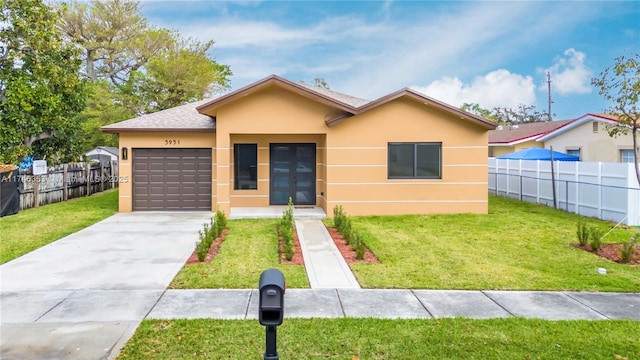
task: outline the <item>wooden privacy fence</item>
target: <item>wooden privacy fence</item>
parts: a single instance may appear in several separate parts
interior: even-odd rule
[[[19,170],[19,182],[18,190],[20,195],[20,210],[41,206],[84,196],[118,187],[119,180],[117,162],[113,161],[102,163],[75,163],[65,164],[48,167],[46,175],[33,175],[32,169]]]

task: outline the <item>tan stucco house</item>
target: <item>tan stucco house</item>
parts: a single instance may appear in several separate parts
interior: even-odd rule
[[[633,140],[630,132],[625,135],[620,135],[616,137],[611,137],[606,130],[606,125],[617,124],[618,121],[616,117],[608,114],[591,114],[589,113],[582,116],[537,138],[536,141],[542,146],[546,148],[553,147],[554,150],[578,156],[580,157],[581,161],[590,162],[618,162],[633,163]]]
[[[119,208],[121,212],[152,210],[224,210],[228,215],[233,207],[267,207],[287,204],[290,196],[296,206],[317,206],[330,213],[334,206],[341,204],[350,215],[379,214],[486,213],[488,208],[487,161],[487,134],[496,124],[405,88],[373,101],[368,101],[321,88],[293,82],[276,76],[271,76],[225,95],[181,106],[103,127],[103,131],[119,134],[120,176],[131,181],[120,183]]]

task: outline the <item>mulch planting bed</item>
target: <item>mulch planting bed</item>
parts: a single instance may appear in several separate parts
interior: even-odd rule
[[[224,229],[220,236],[214,240],[203,262],[200,262],[195,251],[192,254],[189,258],[186,263],[187,265],[202,264],[209,264],[213,259],[218,252],[222,243],[224,240],[229,230],[228,229]]]
[[[623,245],[618,243],[614,243],[612,244],[603,244],[600,250],[594,252],[589,245],[582,246],[578,244],[573,244],[573,246],[577,248],[594,254],[601,257],[621,264],[630,265],[636,265],[640,264],[640,247],[636,245],[636,250],[629,263],[622,263],[620,255],[620,251]]]

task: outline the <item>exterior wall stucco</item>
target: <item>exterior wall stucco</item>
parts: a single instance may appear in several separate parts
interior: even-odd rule
[[[329,215],[335,205],[342,205],[350,215],[385,215],[415,213],[420,214],[465,212],[472,213],[488,213],[487,152],[487,130],[459,117],[407,98],[397,99],[328,127],[324,122],[337,113],[333,108],[276,86],[272,86],[219,107],[216,112],[216,133],[157,133],[135,132],[120,134],[120,146],[129,148],[129,159],[120,163],[122,176],[131,176],[131,148],[164,148],[166,139],[180,140],[180,147],[212,148],[212,210],[219,209],[229,213],[231,207],[260,207],[269,205],[269,147],[271,143],[316,143],[316,206],[321,206]],[[442,179],[388,179],[388,142],[442,142]],[[239,143],[256,143],[258,148],[258,190],[234,190],[234,170],[233,145]],[[120,185],[120,211],[131,211],[131,183]]]
[[[218,208],[229,214],[230,206],[269,206],[269,143],[316,143],[316,206],[322,206],[327,203],[320,194],[324,193],[324,138],[327,127],[324,122],[326,114],[332,112],[331,108],[308,99],[298,94],[274,86],[257,93],[252,94],[224,106],[217,110],[216,122],[218,182],[217,194],[229,194],[225,198],[218,196]],[[233,190],[233,144],[248,142],[258,143],[258,190]]]
[[[605,128],[605,123],[598,121],[598,133],[593,133],[593,121],[588,121],[566,132],[556,136],[548,140],[544,143],[545,148],[549,148],[553,146],[554,151],[565,152],[570,149],[580,149],[581,161],[590,162],[620,162],[620,150],[625,149],[633,149],[633,144],[631,134],[623,135],[614,138],[609,136]]]
[[[138,148],[212,148],[212,205],[215,209],[216,198],[215,191],[216,176],[215,169],[215,151],[216,141],[214,133],[161,132],[163,133],[143,132],[124,132],[119,134],[119,150],[121,154],[123,146],[128,149],[128,156],[127,160],[119,159],[119,173],[121,178],[129,180],[119,184],[119,212],[132,212],[132,163],[133,149]],[[169,146],[168,140],[172,140]],[[173,139],[177,143],[174,145]]]
[[[327,134],[327,205],[330,209],[341,204],[349,214],[356,215],[376,214],[437,213],[470,212],[487,213],[487,131],[456,117],[408,99],[398,99],[367,112],[346,120],[328,129]],[[442,142],[442,179],[388,179],[388,142]]]

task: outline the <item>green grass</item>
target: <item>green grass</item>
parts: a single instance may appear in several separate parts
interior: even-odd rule
[[[276,229],[279,219],[241,219],[241,220],[228,220],[229,231],[217,255],[210,264],[185,265],[177,275],[170,286],[172,288],[256,288],[260,273],[268,268],[279,268],[285,276],[287,286],[292,288],[309,287],[304,266],[279,264],[277,248],[278,243]]]
[[[281,359],[516,359],[610,359],[621,358],[636,359],[640,351],[640,343],[635,335],[640,333],[640,321],[550,321],[516,318],[504,319],[476,320],[458,319],[423,320],[337,319],[287,319],[278,329],[278,351]],[[256,321],[198,319],[194,320],[148,320],[143,322],[132,338],[117,359],[262,359],[264,352],[264,328]]]
[[[21,211],[15,215],[0,218],[0,264],[9,261],[84,228],[114,214],[118,208],[118,190],[111,190],[105,192],[84,197]]]
[[[369,288],[483,289],[612,291],[640,292],[640,267],[618,264],[572,247],[571,243],[577,243],[576,228],[577,222],[584,217],[541,206],[500,197],[490,196],[488,215],[466,214],[421,216],[377,216],[353,218],[353,226],[368,237],[365,242],[381,261],[380,264],[353,263],[352,268],[361,286]],[[603,239],[605,243],[627,241],[636,229],[616,229]],[[588,226],[597,226],[606,233],[614,224],[594,219],[587,219]],[[598,274],[598,267],[607,268],[607,275]]]

